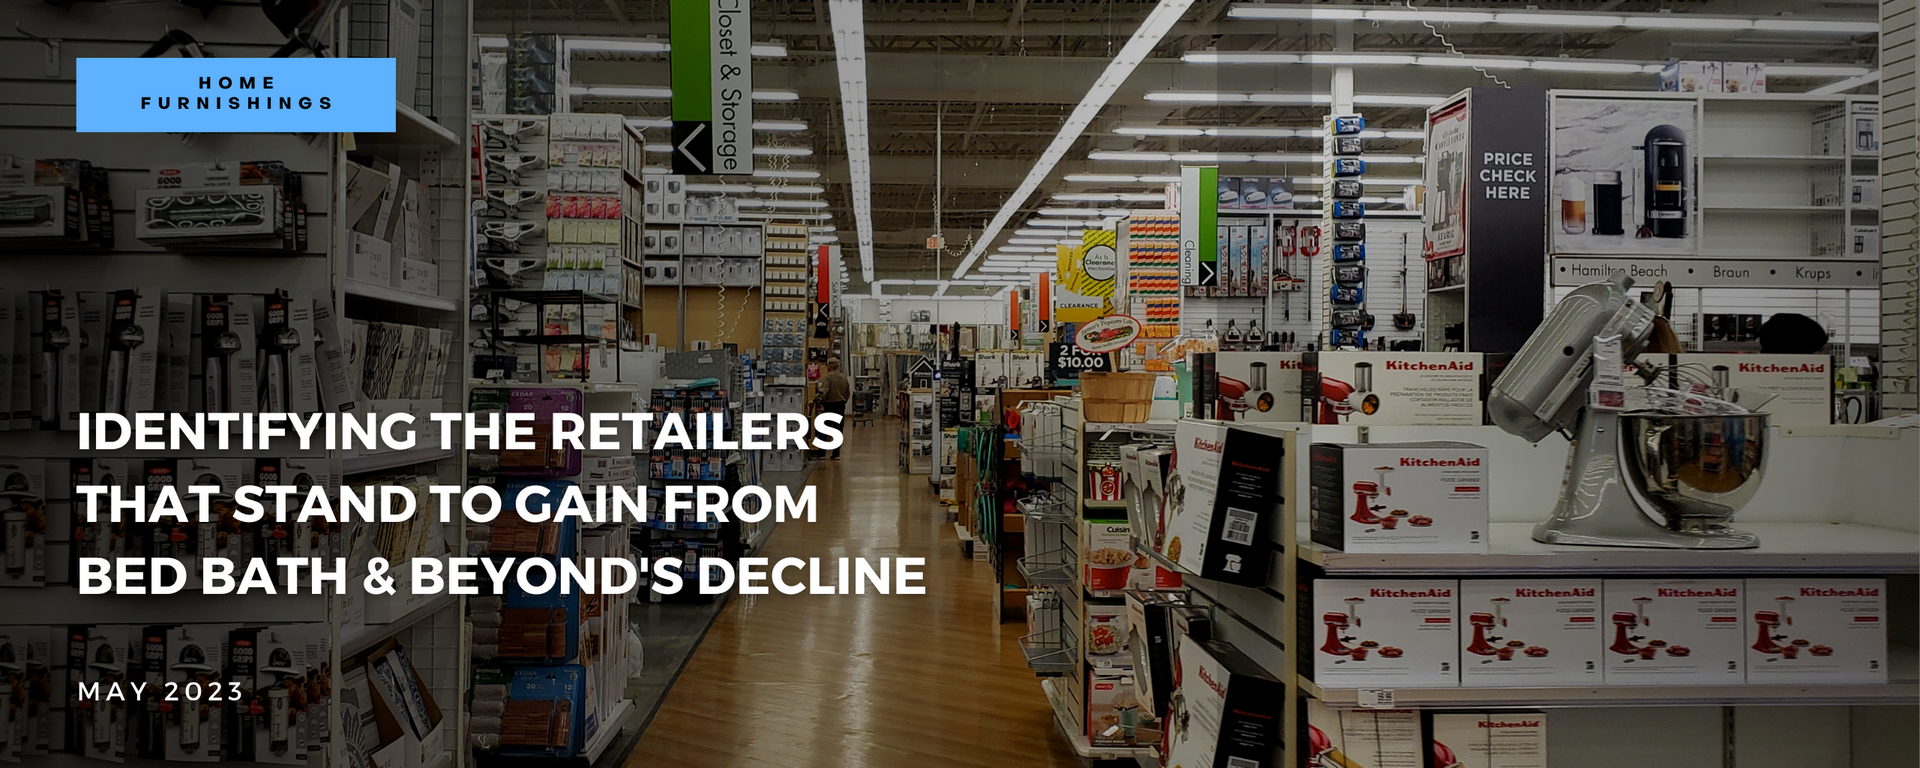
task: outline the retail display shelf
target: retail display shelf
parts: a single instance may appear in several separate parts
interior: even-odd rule
[[[499,342],[520,344],[543,345],[605,344],[614,343],[615,339],[577,334],[560,334],[556,335],[503,335],[498,338]]]
[[[1030,669],[1037,675],[1045,677],[1061,676],[1072,672],[1080,662],[1076,637],[1063,626],[1059,629],[1023,636],[1018,641]]]
[[[1889,683],[1879,684],[1838,684],[1536,687],[1518,688],[1392,688],[1392,706],[1440,708],[1511,707],[1548,708],[1599,708],[1704,706],[1920,705],[1920,666],[1916,666],[1916,649],[1892,648],[1889,657]],[[1303,677],[1298,680],[1299,690],[1334,707],[1359,707],[1363,690],[1324,688]],[[1373,688],[1364,692],[1368,701],[1376,701]]]
[[[347,657],[371,648],[397,633],[455,603],[458,597],[448,594],[431,596],[425,603],[394,621],[382,624],[360,625],[344,628],[341,639],[341,656]]]
[[[1104,510],[1124,510],[1128,507],[1126,501],[1112,500],[1087,500],[1082,503],[1083,507],[1087,509]]]
[[[1362,554],[1341,552],[1310,541],[1304,529],[1300,536],[1300,557],[1334,575],[1459,575],[1600,573],[1691,574],[1856,574],[1888,575],[1920,573],[1920,533],[1856,524],[1812,523],[1736,523],[1736,527],[1757,534],[1762,546],[1746,550],[1685,550],[1549,545],[1532,540],[1533,523],[1492,523],[1488,554]]]
[[[1126,423],[1084,422],[1081,426],[1080,431],[1087,434],[1118,432],[1161,434],[1173,435],[1178,422],[1170,420],[1153,421]]]
[[[561,304],[613,304],[619,302],[616,298],[608,295],[584,291],[571,290],[567,291],[555,290],[504,290],[493,293],[495,297],[530,303]]]
[[[1703,211],[1730,213],[1819,213],[1844,211],[1844,207],[1836,205],[1764,205],[1742,204],[1707,204],[1701,206]]]
[[[1029,585],[1050,587],[1058,589],[1072,588],[1076,580],[1077,557],[1069,550],[1062,549],[1020,558],[1018,562],[1018,569]]]
[[[442,461],[454,457],[455,453],[454,449],[426,448],[391,451],[348,457],[342,460],[342,471],[348,475],[369,473],[418,464]]]
[[[396,102],[395,131],[391,133],[365,133],[358,136],[359,140],[374,144],[398,144],[429,147],[459,147],[463,143],[460,135],[406,105]]]
[[[1812,163],[1843,162],[1848,158],[1843,155],[1706,155],[1701,158],[1707,161],[1732,161],[1758,163],[1770,163],[1789,164]]]
[[[345,291],[347,295],[381,301],[404,306],[444,311],[453,311],[458,309],[458,302],[454,299],[408,291],[353,279],[345,279]]]
[[[1082,759],[1098,761],[1113,760],[1142,760],[1156,758],[1157,752],[1153,747],[1125,747],[1093,746],[1085,733],[1070,727],[1069,710],[1070,703],[1064,695],[1056,690],[1058,686],[1067,684],[1065,680],[1048,678],[1040,682],[1053,709],[1055,723],[1076,753]]]
[[[579,755],[591,763],[597,763],[607,750],[617,739],[619,735],[630,723],[635,711],[632,699],[622,699],[614,705],[611,712],[602,720],[599,728],[583,747]]]
[[[0,616],[34,616],[34,623],[50,625],[77,624],[162,624],[223,622],[242,617],[249,623],[266,624],[323,622],[328,620],[327,596],[311,594],[269,594],[225,595],[203,600],[197,591],[160,596],[115,594],[81,595],[76,585],[62,584],[41,588],[0,590]],[[190,584],[198,580],[190,576]]]

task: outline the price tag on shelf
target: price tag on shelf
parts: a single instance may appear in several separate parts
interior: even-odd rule
[[[1357,705],[1362,708],[1369,709],[1395,709],[1395,691],[1391,689],[1360,689],[1357,693]]]

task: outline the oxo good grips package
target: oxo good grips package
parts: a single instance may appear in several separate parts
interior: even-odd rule
[[[1537,712],[1506,712],[1502,713],[1436,713],[1431,716],[1431,748],[1433,768],[1547,768],[1546,714]]]
[[[1743,682],[1743,636],[1744,582],[1737,579],[1697,580],[1646,580],[1610,579],[1603,582],[1603,613],[1608,617],[1605,674],[1608,685],[1667,685],[1738,684]]]
[[[46,554],[48,534],[48,481],[46,460],[0,457],[0,525],[0,546],[4,546],[4,567],[0,569],[0,587],[43,587],[46,583]]]
[[[1749,579],[1746,583],[1746,680],[1750,683],[1887,683],[1886,581],[1879,579]]]
[[[1534,687],[1594,685],[1603,681],[1601,654],[1605,644],[1601,624],[1601,581],[1597,579],[1523,579],[1519,580],[1462,580],[1460,587],[1460,673],[1462,686]]]
[[[1431,553],[1484,553],[1488,551],[1488,451],[1485,447],[1461,442],[1424,442],[1420,443],[1380,443],[1352,445],[1317,443],[1311,447],[1310,489],[1312,516],[1311,538],[1316,543],[1354,553],[1414,552]]]
[[[169,629],[165,636],[166,682],[180,693],[178,699],[170,702],[164,731],[166,760],[170,762],[220,762],[227,759],[229,746],[224,742],[227,731],[227,711],[231,704],[221,693],[231,688],[225,684],[226,644],[230,633],[238,625],[186,625]],[[215,692],[196,699],[186,694],[192,691]]]
[[[1313,582],[1312,625],[1302,621],[1300,642],[1304,653],[1311,653],[1313,681],[1326,688],[1393,687],[1450,687],[1459,685],[1457,614],[1459,581],[1437,580],[1320,579]]]

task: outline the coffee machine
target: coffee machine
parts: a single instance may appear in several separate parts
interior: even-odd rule
[[[1644,157],[1643,214],[1646,226],[1654,238],[1684,238],[1687,233],[1687,207],[1688,161],[1685,135],[1678,127],[1662,124],[1649,130],[1641,147]]]

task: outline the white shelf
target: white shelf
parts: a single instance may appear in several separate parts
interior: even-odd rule
[[[1703,205],[1701,210],[1713,212],[1748,213],[1760,214],[1769,213],[1794,212],[1814,213],[1825,212],[1841,212],[1847,209],[1841,206],[1830,205],[1826,206],[1810,205]]]
[[[457,598],[452,595],[443,594],[429,597],[424,604],[395,621],[382,624],[360,625],[344,628],[341,638],[341,657],[346,658],[367,650],[424,619],[454,604]]]
[[[1837,163],[1846,161],[1849,157],[1845,155],[1711,155],[1702,157],[1703,160],[1716,162],[1727,161],[1750,163],[1811,164]]]
[[[634,705],[632,699],[622,699],[614,705],[610,713],[602,719],[601,725],[595,734],[587,743],[579,755],[590,763],[597,763],[621,732],[625,730],[634,712]]]
[[[360,474],[385,470],[417,464],[435,462],[452,458],[456,454],[453,449],[422,448],[409,450],[391,451],[343,458],[343,473],[348,474]]]
[[[1503,707],[1554,708],[1598,708],[1765,705],[1913,705],[1920,702],[1920,677],[1914,649],[1892,648],[1889,657],[1889,682],[1884,684],[1851,684],[1634,686],[1539,687],[1525,688],[1393,688],[1395,706],[1446,708]],[[1335,707],[1357,707],[1358,689],[1326,689],[1303,677],[1298,680],[1299,690]]]
[[[433,295],[423,294],[357,280],[349,278],[345,280],[345,294],[406,306],[443,311],[455,311],[458,307],[458,302],[454,299]]]
[[[367,133],[358,135],[358,140],[378,144],[397,144],[434,147],[460,147],[465,143],[460,135],[406,105],[396,102],[395,132],[391,133]]]
[[[1158,753],[1151,747],[1123,747],[1093,746],[1086,734],[1070,727],[1071,718],[1066,709],[1068,703],[1065,697],[1055,691],[1055,686],[1067,684],[1064,678],[1047,678],[1040,681],[1054,714],[1054,720],[1062,735],[1080,758],[1088,760],[1130,760],[1155,759]]]
[[[76,585],[52,585],[42,588],[0,589],[0,617],[22,617],[21,622],[45,625],[82,624],[168,624],[240,621],[252,624],[327,622],[327,596],[304,593],[308,584],[303,578],[301,594],[260,594],[207,596],[197,591],[184,591],[171,595],[81,595]],[[188,575],[189,583],[196,583],[199,575],[195,572]]]
[[[1612,573],[1678,574],[1863,574],[1880,575],[1920,573],[1920,533],[1864,525],[1815,523],[1741,523],[1735,520],[1734,527],[1757,534],[1763,545],[1749,550],[1684,550],[1548,545],[1531,539],[1532,523],[1495,523],[1490,526],[1490,551],[1486,554],[1352,554],[1311,542],[1304,529],[1299,538],[1300,559],[1323,568],[1329,576],[1360,575],[1494,575]]]

